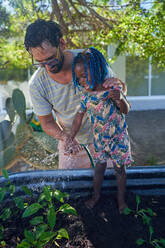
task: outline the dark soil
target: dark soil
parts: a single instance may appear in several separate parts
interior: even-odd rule
[[[149,235],[148,226],[143,224],[141,217],[136,218],[133,214],[127,215],[119,215],[116,203],[116,196],[113,194],[109,195],[103,195],[96,207],[92,210],[87,209],[84,204],[84,199],[80,198],[71,200],[68,201],[78,211],[78,216],[69,216],[63,215],[58,219],[56,227],[57,229],[62,228],[67,228],[70,238],[68,242],[66,240],[58,241],[60,245],[60,248],[128,248],[137,248],[136,241],[137,239],[142,238],[147,241],[149,240]],[[141,202],[139,208],[151,208],[156,214],[156,216],[151,217],[151,224],[154,230],[153,239],[158,239],[165,238],[165,196],[141,196]],[[5,239],[7,244],[4,248],[15,248],[19,238],[23,238],[23,231],[27,226],[27,222],[22,222],[20,213],[19,213],[9,222],[5,221]],[[128,206],[132,209],[136,209],[136,195],[130,192],[129,191],[126,195]],[[139,247],[148,248],[154,247],[148,244],[146,244]],[[47,245],[46,248],[51,248],[55,246]]]

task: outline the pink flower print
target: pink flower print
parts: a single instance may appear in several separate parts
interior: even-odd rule
[[[84,100],[85,98],[85,96],[83,94],[81,97],[81,100]]]
[[[109,152],[109,146],[106,145],[104,150],[107,152]],[[108,145],[108,142],[104,142],[107,143]]]
[[[110,116],[109,121],[110,121],[114,120],[116,117],[116,113],[114,113]]]
[[[131,159],[127,159],[125,162],[125,165],[131,165],[132,161]]]
[[[124,154],[121,159],[124,160],[128,157],[129,153],[128,152]]]
[[[96,159],[96,158],[100,157],[100,153],[94,153],[93,157]]]
[[[90,105],[90,102],[87,102],[86,106],[87,108],[88,109]]]
[[[112,137],[110,136],[114,135],[115,131],[115,127],[113,126],[109,128],[109,136]]]
[[[105,108],[102,114],[103,118],[105,118],[109,113],[109,108]]]
[[[95,108],[95,113],[100,111],[101,107],[103,106],[103,102],[101,101]]]
[[[118,150],[115,150],[111,153],[114,155],[118,155]]]
[[[119,140],[122,140],[124,136],[125,133],[123,131],[119,136]]]
[[[102,132],[106,132],[104,131],[109,127],[109,123],[107,123],[103,126],[102,131]]]
[[[94,130],[98,125],[96,121],[95,120],[93,127]]]

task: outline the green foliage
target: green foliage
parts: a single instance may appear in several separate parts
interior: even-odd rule
[[[4,150],[14,143],[14,135],[11,131],[9,138],[8,136],[7,138],[0,141],[0,151],[3,151]]]
[[[6,100],[5,106],[6,110],[12,124],[14,122],[15,114],[15,110],[12,100],[11,96],[10,98],[9,96]]]
[[[1,143],[9,138],[11,131],[11,125],[10,121],[5,120],[1,122],[0,125],[0,141]]]
[[[18,153],[15,146],[11,146],[7,148],[4,151],[0,152],[0,168],[4,168],[8,165],[10,164],[17,159],[18,155]]]
[[[0,1],[0,38],[3,38],[4,36],[7,37],[9,36],[9,29],[8,29],[10,24],[9,19],[10,16],[5,7],[2,6],[2,1]]]
[[[33,112],[30,114],[26,115],[26,101],[24,95],[22,91],[18,89],[14,89],[12,93],[12,97],[7,98],[6,103],[6,107],[7,111],[10,121],[6,120],[0,122],[0,168],[6,168],[13,164],[20,156],[27,162],[31,164],[36,167],[46,169],[50,168],[56,169],[58,166],[58,155],[57,150],[58,142],[53,138],[49,136],[43,132],[34,132],[31,126],[31,122],[34,116]],[[15,130],[13,132],[13,125]],[[17,124],[14,123],[17,122]]]
[[[16,129],[15,140],[17,146],[20,146],[21,144],[25,144],[24,143],[27,139],[27,138],[31,136],[32,132],[32,130],[30,126],[26,123],[24,122],[20,122],[22,123],[19,123]]]
[[[28,217],[34,214],[41,208],[43,207],[38,203],[35,203],[31,205],[27,208],[26,209],[23,214],[22,216],[23,218]]]
[[[139,217],[142,219],[142,223],[147,226],[149,235],[148,240],[146,240],[142,238],[137,239],[136,242],[137,245],[140,246],[146,243],[148,248],[148,244],[149,245],[156,248],[161,248],[165,247],[165,239],[161,238],[162,239],[155,239],[153,238],[154,230],[151,224],[151,217],[157,216],[156,215],[156,214],[153,210],[149,208],[145,209],[139,209],[139,206],[141,202],[140,196],[136,195],[136,210],[133,210],[129,208],[127,208],[124,210],[124,214],[127,215],[132,214],[136,217],[135,218]]]
[[[25,97],[22,91],[18,89],[14,89],[12,95],[12,101],[15,109],[17,113],[21,118],[22,120],[26,121],[26,104]]]
[[[53,153],[57,152],[58,143],[57,140],[50,136],[44,132],[33,132],[33,136],[36,141],[43,146],[43,148],[51,153]]]
[[[26,186],[23,185],[21,188],[23,190],[25,194],[30,196],[31,197],[32,197],[32,193],[30,189]]]
[[[2,174],[4,178],[9,179],[9,177],[8,172],[4,169],[2,169]]]
[[[16,112],[20,117],[20,118],[24,120],[25,124],[26,122],[26,114],[25,112],[26,108],[26,104],[24,95],[19,89],[15,89],[13,92],[12,98],[7,98],[6,103],[6,107],[8,115],[9,115],[10,121],[6,120],[0,122],[0,168],[6,167],[6,166],[10,164],[17,159],[19,155],[18,152],[17,148],[18,142],[19,141],[23,142],[25,139],[25,133],[27,136],[26,128],[30,134],[30,130],[27,125],[26,127],[23,131],[16,135],[16,140],[14,134],[12,131],[12,127],[14,123],[16,115]],[[20,137],[22,134],[24,138],[20,139]]]
[[[165,247],[165,239],[161,238],[160,239],[154,238],[152,238],[152,237],[154,233],[153,227],[150,224],[148,227],[149,236],[149,240],[145,240],[141,238],[139,238],[136,242],[137,245],[140,246],[144,244],[145,243],[151,247],[157,248],[161,248]]]
[[[1,68],[0,73],[0,81],[5,81],[7,82],[11,80],[18,82],[22,82],[26,81],[28,77],[28,73],[27,69],[22,68],[21,69],[22,65],[18,67],[18,64],[22,62],[21,61],[15,65],[9,64],[14,62],[13,61],[12,59],[11,62],[9,60],[8,63],[6,65]]]
[[[127,208],[124,210],[124,214],[127,215],[132,214],[136,217],[134,218],[139,218],[139,216],[142,220],[144,225],[145,224],[149,225],[151,220],[151,217],[156,216],[156,212],[155,214],[152,209],[148,208],[146,209],[143,208],[139,209],[139,204],[140,206],[141,200],[140,198],[137,194],[136,197],[136,210],[133,210],[129,208]]]
[[[109,1],[98,1],[94,0],[89,2],[79,0],[75,2],[71,1],[56,1],[46,0],[40,1],[36,0],[30,1],[26,0],[20,1],[15,1],[9,0],[9,4],[12,6],[13,10],[7,17],[6,23],[8,24],[6,28],[12,39],[3,38],[2,36],[0,50],[2,63],[8,60],[10,61],[9,68],[15,67],[18,68],[27,68],[31,63],[31,57],[24,51],[23,42],[26,28],[28,24],[39,18],[47,19],[52,19],[58,22],[62,26],[65,39],[69,48],[77,48],[94,46],[106,54],[106,49],[109,44],[118,44],[116,52],[116,56],[122,53],[128,53],[134,55],[138,55],[144,59],[147,59],[152,56],[152,62],[162,68],[164,68],[165,62],[165,54],[164,50],[165,36],[165,5],[164,1],[154,2],[149,9],[142,8],[140,4],[131,0],[126,3],[121,2],[125,5],[116,10],[109,5]],[[3,9],[3,13],[5,13],[6,9]],[[2,27],[4,26],[2,19]]]
[[[1,204],[5,200],[5,196],[8,192],[12,198],[15,207],[22,211],[22,219],[26,218],[29,220],[29,224],[25,230],[24,228],[24,238],[17,246],[17,248],[33,247],[36,248],[45,247],[45,245],[49,243],[58,245],[57,240],[64,238],[69,240],[69,236],[67,230],[61,227],[59,230],[56,230],[56,219],[60,218],[59,213],[77,215],[76,210],[67,203],[65,203],[65,199],[68,194],[60,192],[59,190],[53,189],[49,186],[45,186],[42,192],[36,201],[30,204],[27,202],[26,204],[21,197],[15,197],[15,185],[11,184],[7,171],[3,170],[4,175],[7,180],[4,187],[0,189],[0,200]],[[2,224],[0,226],[0,241],[3,241],[4,230],[3,223],[4,222],[12,217],[14,213],[11,208],[4,207],[0,212],[0,219]],[[33,194],[31,190],[27,186],[23,186],[24,192],[27,192],[33,200]],[[60,202],[62,205],[58,208]],[[9,205],[12,206],[12,204]]]
[[[4,239],[3,238],[4,227],[1,225],[0,226],[0,240]]]

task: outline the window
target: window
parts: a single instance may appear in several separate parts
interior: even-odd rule
[[[143,60],[141,59],[137,56],[126,56],[126,82],[128,86],[128,96],[142,96],[165,95],[165,71],[159,71],[156,65],[151,65],[151,61],[149,60]]]

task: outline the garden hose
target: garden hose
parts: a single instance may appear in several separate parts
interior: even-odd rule
[[[80,145],[84,148],[87,153],[93,168],[95,168],[94,162],[91,154],[88,148],[83,144]]]

